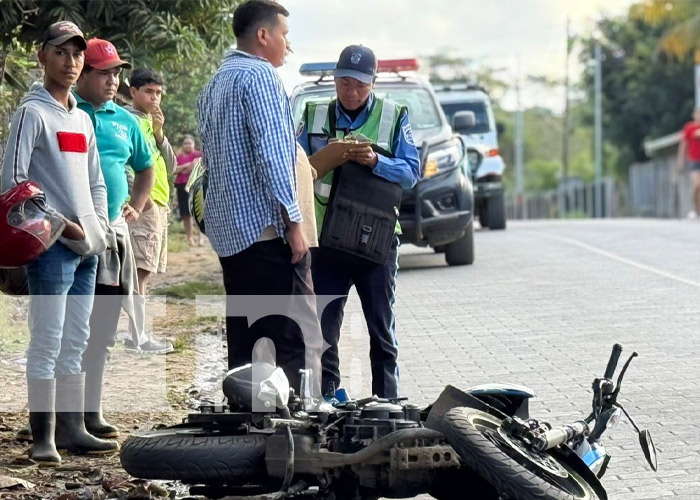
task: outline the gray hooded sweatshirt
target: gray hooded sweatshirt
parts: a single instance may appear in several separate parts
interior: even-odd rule
[[[45,193],[48,205],[68,219],[81,225],[85,235],[85,240],[77,241],[60,238],[61,242],[78,254],[86,256],[99,254],[106,248],[105,233],[108,222],[106,189],[101,170],[93,126],[88,115],[77,107],[75,98],[69,93],[69,110],[54,99],[42,84],[35,83],[22,101],[12,120],[10,133],[0,175],[0,192],[4,192],[26,180],[35,181]]]

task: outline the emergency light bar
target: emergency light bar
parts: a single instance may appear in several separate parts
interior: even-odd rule
[[[398,59],[394,60],[379,60],[377,73],[397,73],[403,71],[415,71],[419,68],[418,59]],[[336,62],[318,62],[316,63],[308,63],[302,64],[299,71],[302,76],[322,78],[332,76],[336,65]]]
[[[316,63],[308,63],[302,64],[299,71],[302,76],[316,76],[322,78],[328,76],[332,76],[337,62],[318,62]]]
[[[377,72],[380,73],[397,73],[403,71],[414,71],[418,70],[419,66],[417,59],[398,59],[394,60],[379,60]]]

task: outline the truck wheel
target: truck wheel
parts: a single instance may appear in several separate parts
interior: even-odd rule
[[[487,226],[492,230],[502,230],[506,228],[505,205],[505,201],[503,193],[501,193],[488,199],[486,204],[486,210]]]
[[[440,253],[445,253],[446,251],[446,245],[440,245],[433,247],[434,252],[439,254]]]
[[[471,223],[462,237],[446,246],[445,253],[446,263],[451,266],[456,265],[471,265],[474,261],[474,244],[473,223]]]
[[[480,225],[483,229],[488,228],[488,217],[487,204],[485,203],[484,202],[480,208],[479,215],[479,219]]]

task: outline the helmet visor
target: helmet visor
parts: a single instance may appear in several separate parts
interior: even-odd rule
[[[42,198],[38,197],[34,197],[23,201],[10,209],[7,216],[7,221],[10,226],[27,233],[38,239],[47,250],[61,235],[65,227],[65,222],[59,213],[47,207]]]

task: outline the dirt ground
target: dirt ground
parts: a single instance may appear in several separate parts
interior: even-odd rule
[[[171,234],[175,239],[169,258],[167,274],[153,276],[148,289],[155,295],[167,295],[165,307],[153,321],[153,331],[157,337],[168,337],[176,347],[176,352],[163,356],[128,355],[119,341],[106,368],[104,397],[107,420],[119,427],[121,434],[119,441],[123,442],[131,433],[177,423],[205,397],[219,398],[219,385],[223,371],[225,348],[220,322],[214,317],[197,317],[193,293],[216,294],[221,287],[221,272],[216,256],[209,245],[188,248],[181,233]],[[0,324],[0,485],[0,499],[42,500],[47,499],[69,500],[187,498],[187,489],[175,483],[150,483],[132,478],[121,468],[118,455],[94,458],[63,455],[60,468],[40,468],[26,457],[30,445],[15,440],[15,434],[26,422],[26,386],[24,380],[23,352],[27,342],[26,321],[21,312],[23,305],[19,303],[12,306],[12,315],[5,304],[5,323]],[[128,336],[126,322],[123,314],[118,340]]]

